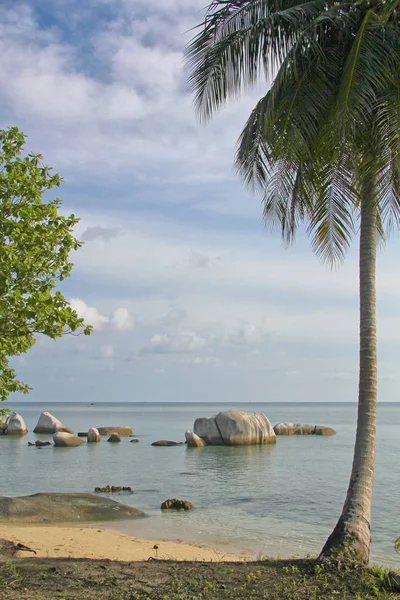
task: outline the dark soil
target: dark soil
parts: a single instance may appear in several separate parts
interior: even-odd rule
[[[0,598],[6,600],[106,600],[299,600],[323,600],[342,599],[367,600],[372,598],[391,599],[400,599],[399,587],[396,592],[395,576],[384,570],[375,568],[357,570],[329,571],[312,560],[268,560],[246,563],[222,563],[179,562],[155,560],[131,563],[92,560],[60,559],[13,559],[0,563]]]

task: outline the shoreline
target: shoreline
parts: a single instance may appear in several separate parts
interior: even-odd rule
[[[30,525],[24,526],[0,525],[0,537],[14,542],[23,544],[34,550],[36,554],[24,551],[19,551],[18,556],[24,558],[65,558],[122,561],[126,562],[158,559],[180,561],[196,561],[217,562],[226,561],[241,562],[255,559],[255,556],[229,553],[213,547],[206,545],[160,539],[145,539],[132,537],[116,531],[99,526],[59,525]]]

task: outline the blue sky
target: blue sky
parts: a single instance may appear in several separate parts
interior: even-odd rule
[[[260,199],[249,194],[237,179],[232,166],[236,139],[261,90],[257,89],[225,108],[208,126],[200,125],[194,113],[182,63],[182,50],[190,37],[189,29],[201,20],[205,0],[32,0],[0,4],[1,85],[0,98],[1,127],[17,125],[28,135],[28,148],[39,152],[66,180],[60,191],[64,209],[82,218],[76,234],[87,243],[73,258],[75,270],[62,289],[75,308],[93,324],[96,332],[89,338],[82,337],[51,341],[41,338],[29,354],[15,361],[19,375],[34,387],[30,397],[36,401],[348,401],[356,401],[358,345],[357,250],[355,243],[344,265],[332,273],[315,258],[304,235],[299,235],[295,246],[288,251],[281,244],[278,234],[267,231],[262,224]],[[380,400],[397,402],[399,349],[399,307],[400,285],[396,267],[397,239],[380,252],[378,265],[380,381]]]

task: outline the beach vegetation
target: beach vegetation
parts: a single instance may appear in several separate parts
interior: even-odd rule
[[[313,249],[320,259],[332,267],[341,262],[355,237],[359,239],[359,280],[360,328],[358,414],[353,463],[347,494],[339,520],[321,552],[320,559],[341,566],[349,563],[363,565],[368,563],[370,551],[370,528],[376,428],[377,376],[376,292],[376,248],[400,222],[400,45],[399,2],[372,1],[300,0],[213,0],[186,51],[190,86],[195,95],[195,108],[201,119],[206,121],[230,99],[261,82],[266,91],[255,106],[240,136],[236,156],[237,172],[250,189],[262,194],[264,222],[278,228],[286,245],[292,243],[298,230],[310,236]]]
[[[90,334],[92,326],[86,325],[59,290],[57,285],[70,275],[73,264],[69,260],[70,253],[82,245],[72,234],[79,220],[74,214],[64,216],[60,211],[61,202],[60,198],[48,199],[48,192],[61,184],[62,179],[43,163],[42,154],[24,153],[26,137],[17,127],[0,130],[0,400],[5,401],[12,392],[28,393],[30,387],[18,379],[10,358],[20,356],[33,347],[38,336],[42,335],[54,340],[68,334]]]

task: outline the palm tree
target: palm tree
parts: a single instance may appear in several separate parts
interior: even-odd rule
[[[190,70],[190,85],[195,94],[195,105],[201,119],[207,119],[228,100],[263,77],[268,91],[257,103],[240,136],[236,158],[238,171],[248,185],[262,193],[265,221],[279,225],[285,243],[292,243],[298,226],[305,222],[316,254],[332,264],[343,259],[359,221],[360,364],[357,430],[352,469],[347,495],[338,523],[322,549],[320,558],[336,562],[349,561],[364,565],[369,561],[371,504],[374,464],[377,386],[376,321],[376,285],[375,280],[377,243],[400,218],[400,0],[213,0],[196,35],[185,52]]]

